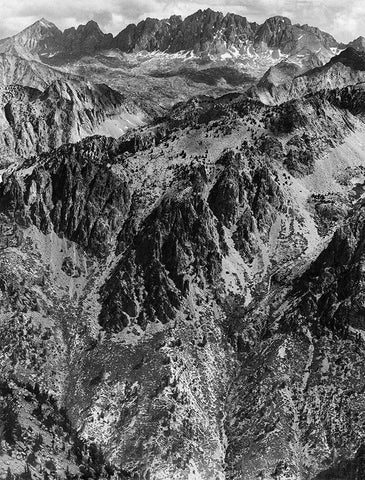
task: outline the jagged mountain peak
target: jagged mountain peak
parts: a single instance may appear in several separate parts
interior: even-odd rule
[[[108,47],[113,37],[112,34],[104,34],[96,21],[91,20],[85,24],[81,24],[77,28],[73,27],[65,30],[62,35],[61,42],[60,56],[67,56],[71,55],[72,57],[92,54],[101,49]]]
[[[292,25],[292,24],[291,20],[287,17],[279,15],[277,15],[272,17],[271,17],[266,20],[265,20],[264,24],[273,25],[283,24],[286,25]]]
[[[206,23],[216,22],[219,23],[225,23],[230,20],[234,19],[239,22],[248,23],[247,18],[235,13],[228,12],[225,14],[220,11],[216,11],[210,8],[208,8],[203,10],[201,9],[188,16],[184,20],[184,22],[188,23],[192,21],[200,21]]]
[[[104,34],[101,30],[97,22],[93,20],[89,20],[86,24],[81,24],[76,27],[71,27],[67,29],[66,28],[62,35],[67,35],[71,32],[76,32],[86,34],[92,33],[96,33],[101,35],[105,35]]]
[[[41,18],[12,37],[10,37],[14,43],[18,43],[22,44],[29,39],[35,43],[37,41],[41,41],[45,38],[50,37],[57,37],[61,34],[61,30],[53,23],[44,18]]]
[[[39,49],[45,58],[51,58],[55,55],[65,58],[69,55],[74,56],[81,56],[85,54],[91,54],[106,48],[118,49],[127,53],[143,51],[161,51],[171,53],[176,53],[180,51],[192,51],[197,54],[222,54],[232,47],[238,51],[251,45],[261,53],[268,49],[279,50],[286,56],[305,48],[315,51],[324,46],[324,50],[339,46],[333,37],[315,27],[294,25],[288,17],[278,15],[268,18],[261,26],[254,22],[249,22],[247,18],[233,13],[224,13],[208,8],[199,10],[183,19],[179,16],[174,15],[162,20],[148,17],[137,24],[130,24],[114,38],[111,34],[106,34],[102,32],[98,24],[93,19],[84,25],[67,29],[62,33],[56,26],[43,18],[31,27],[43,32],[44,28],[53,34],[54,41],[40,46],[38,40],[33,38],[34,48],[30,53],[35,49],[39,55]],[[3,47],[0,51],[7,53],[13,53],[13,45],[9,46],[3,43]]]
[[[348,47],[325,62],[321,62],[317,55],[310,52],[304,66],[294,61],[289,57],[286,61],[281,62],[269,69],[255,87],[250,90],[250,95],[252,94],[254,98],[258,98],[264,103],[272,104],[275,103],[281,103],[290,99],[299,98],[307,93],[312,93],[322,90],[327,91],[331,89],[354,85],[365,81],[365,52],[352,47]],[[308,68],[309,64],[313,66]]]
[[[264,40],[270,35],[276,35],[281,32],[291,29],[292,23],[290,19],[286,17],[280,16],[274,16],[269,18],[258,28],[257,35],[257,39],[261,39],[261,37],[265,37]]]
[[[62,33],[57,26],[47,20],[42,18],[15,35],[2,40],[0,40],[0,53],[8,53],[29,59],[36,59],[38,55],[48,51],[55,51],[60,48],[59,44]]]
[[[58,28],[54,23],[50,21],[43,17],[42,18],[35,22],[33,25],[38,25],[47,28],[54,28],[54,27]]]
[[[89,20],[86,24],[82,24],[77,27],[78,32],[79,31],[82,31],[90,33],[94,32],[100,34],[104,35],[104,34],[100,28],[100,27],[97,22],[93,20]]]
[[[248,22],[246,18],[232,13],[224,14],[209,8],[204,10],[201,9],[185,18],[174,16],[164,20],[146,19],[140,22],[137,26],[130,25],[117,35],[113,42],[113,46],[124,52],[153,51],[158,50],[170,53],[176,53],[180,51],[193,51],[198,54],[205,53],[215,54],[219,52],[223,53],[225,49],[233,45],[237,48],[241,48],[246,42],[252,40],[258,24]]]
[[[209,7],[205,9],[200,9],[189,16],[197,16],[218,15],[222,15],[223,17],[223,13],[222,12],[216,11]]]
[[[365,51],[365,38],[362,36],[360,36],[348,44],[348,46],[353,48],[358,51]]]
[[[350,46],[342,51],[337,55],[332,58],[327,64],[312,71],[313,72],[308,72],[308,76],[317,73],[319,69],[321,70],[325,70],[331,67],[336,63],[340,63],[347,67],[349,67],[354,70],[358,70],[365,71],[365,52],[360,51]]]
[[[280,49],[282,53],[289,55],[298,54],[299,51],[304,49],[319,52],[322,48],[324,52],[328,49],[330,57],[332,54],[329,49],[338,45],[336,41],[327,33],[313,27],[307,25],[303,26],[296,24],[294,26],[289,18],[281,16],[275,16],[266,20],[257,30],[254,41],[256,45],[260,45],[266,47]]]
[[[42,18],[38,20],[29,26],[22,30],[19,34],[15,35],[16,36],[22,35],[26,32],[35,32],[41,30],[39,29],[46,30],[56,30],[60,32],[59,28],[53,23],[43,17]]]

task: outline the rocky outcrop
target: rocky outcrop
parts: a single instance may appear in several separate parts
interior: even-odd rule
[[[244,158],[240,153],[235,154],[229,150],[218,161],[225,167],[210,191],[208,202],[213,212],[225,227],[234,229],[233,239],[236,247],[246,262],[251,263],[258,250],[258,239],[254,232],[259,232],[263,238],[267,237],[269,231],[284,203],[284,198],[279,186],[276,182],[273,174],[265,164],[261,165],[257,157],[250,152],[244,151]],[[255,158],[256,167],[248,173],[246,157]],[[272,153],[270,147],[264,147],[263,151]]]
[[[355,458],[350,460],[343,460],[339,462],[335,467],[332,467],[316,476],[315,480],[361,480],[362,477],[365,471],[365,451],[364,446],[361,446],[357,452]]]
[[[214,218],[209,210],[207,203],[201,197],[200,192],[193,189],[190,195],[166,196],[159,205],[146,219],[128,247],[109,280],[104,286],[101,293],[103,306],[99,319],[102,326],[110,331],[117,331],[136,322],[144,329],[149,322],[157,320],[163,323],[173,320],[182,302],[182,298],[189,295],[191,281],[194,277],[203,285],[210,286],[219,293],[221,262],[221,255],[216,243],[217,232]]]
[[[255,40],[255,44],[258,46],[283,49],[285,53],[290,52],[294,48],[295,36],[290,19],[285,17],[277,16],[278,17],[273,17],[267,20],[261,25],[256,33]]]
[[[304,275],[297,282],[296,291],[301,297],[299,307],[302,314],[308,316],[309,312],[312,319],[312,325],[316,332],[324,328],[329,328],[343,336],[352,335],[351,330],[359,331],[364,329],[362,298],[362,286],[363,282],[362,265],[364,254],[363,250],[364,222],[362,206],[359,206],[360,210],[352,215],[342,228],[337,230],[328,246],[315,261]]]
[[[114,48],[117,48],[123,52],[152,51],[158,50],[165,51],[169,49],[175,36],[175,31],[182,26],[182,18],[178,16],[173,16],[166,20],[159,20],[151,18],[142,21],[137,25],[131,24],[114,37],[112,44]]]
[[[353,114],[362,116],[364,113],[364,103],[365,87],[365,83],[361,83],[354,86],[348,86],[341,89],[340,88],[331,90],[330,92],[322,92],[321,95],[322,97],[327,99],[333,105],[338,108],[347,110]]]
[[[17,171],[4,178],[0,186],[1,192],[1,201],[0,210],[10,218],[24,227],[34,224],[45,234],[53,231],[75,242],[83,248],[98,257],[104,257],[108,254],[117,233],[128,211],[130,200],[130,194],[125,180],[112,174],[105,163],[108,144],[108,140],[93,139],[84,144],[62,147],[55,154],[31,167],[31,173],[24,178]]]
[[[365,52],[365,39],[363,36],[359,36],[359,37],[348,44],[348,47],[351,47],[358,51],[363,52]]]
[[[62,35],[62,52],[68,55],[78,56],[87,54],[91,55],[100,50],[109,46],[113,37],[112,34],[104,34],[98,25],[95,21],[89,21],[84,25],[80,25],[76,28],[72,27],[64,31]]]

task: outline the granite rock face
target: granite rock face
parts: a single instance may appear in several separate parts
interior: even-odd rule
[[[177,310],[181,305],[181,297],[188,294],[192,276],[196,276],[203,282],[218,289],[221,266],[219,250],[215,242],[216,232],[214,219],[206,203],[199,195],[194,194],[184,199],[165,198],[146,220],[133,240],[132,248],[127,249],[115,271],[103,288],[102,296],[104,306],[101,312],[100,322],[107,329],[114,330],[129,325],[128,317],[145,329],[147,323],[156,320],[166,323],[174,319]],[[140,305],[139,310],[135,305]]]
[[[98,25],[95,21],[89,21],[87,24],[78,26],[76,30],[74,27],[65,30],[62,35],[62,49],[68,56],[71,52],[71,55],[80,56],[80,54],[88,54],[90,55],[100,50],[109,46],[112,39],[112,35],[103,33]]]
[[[31,172],[25,179],[16,171],[3,178],[1,186],[1,211],[9,217],[25,226],[33,224],[45,234],[53,231],[77,243],[86,250],[97,256],[103,257],[107,254],[111,246],[113,235],[120,227],[128,211],[130,200],[130,193],[126,181],[113,175],[105,163],[106,154],[102,150],[108,146],[108,141],[96,139],[83,144],[79,144],[62,147],[54,156],[50,155],[31,167]]]

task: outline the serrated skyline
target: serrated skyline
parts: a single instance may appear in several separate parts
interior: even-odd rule
[[[117,33],[130,23],[136,23],[148,16],[159,18],[165,18],[173,14],[186,16],[201,8],[209,8],[225,12],[231,12],[246,16],[251,21],[261,22],[272,15],[281,15],[289,17],[294,23],[309,24],[320,28],[334,35],[337,40],[347,42],[361,35],[365,35],[365,3],[361,0],[353,0],[346,2],[339,0],[248,0],[244,2],[237,0],[213,0],[209,1],[199,0],[182,1],[164,0],[107,0],[58,0],[50,2],[46,0],[34,0],[30,5],[27,0],[1,1],[0,38],[14,35],[43,16],[53,22],[62,29],[84,23],[92,19],[98,22],[101,28],[106,32]]]

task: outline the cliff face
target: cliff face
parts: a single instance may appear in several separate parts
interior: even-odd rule
[[[112,175],[106,166],[104,148],[108,146],[108,139],[89,140],[82,148],[69,145],[59,150],[55,156],[50,156],[30,168],[31,173],[24,178],[16,172],[4,177],[1,186],[1,211],[15,221],[26,227],[32,223],[44,234],[54,231],[61,236],[65,236],[97,256],[103,257],[109,252],[113,238],[113,233],[120,228],[123,218],[126,214],[130,200],[130,194],[125,180]]]
[[[0,83],[1,87],[9,85],[21,85],[39,89],[42,90],[47,87],[50,83],[60,79],[71,80],[73,76],[57,70],[35,61],[26,60],[23,58],[15,55],[5,54],[0,54]]]
[[[62,52],[67,55],[71,55],[80,56],[80,54],[93,54],[99,50],[109,47],[113,36],[110,34],[104,34],[95,21],[90,21],[85,25],[79,25],[76,30],[74,27],[64,30],[62,37]]]

